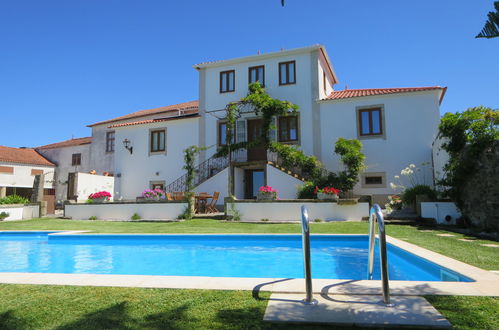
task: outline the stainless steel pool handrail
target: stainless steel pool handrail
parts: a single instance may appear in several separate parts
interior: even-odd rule
[[[304,270],[306,290],[306,297],[304,300],[304,304],[315,304],[318,302],[313,299],[312,281],[311,264],[310,241],[310,233],[308,212],[307,208],[303,205],[301,207],[302,241],[303,252],[304,260]]]
[[[379,239],[379,245],[381,269],[381,275],[383,299],[384,303],[388,306],[394,306],[390,302],[389,284],[387,252],[386,245],[386,239],[384,219],[380,206],[378,204],[374,204],[371,208],[369,214],[369,241],[368,264],[368,279],[372,280],[373,276],[374,260],[374,254],[376,238],[375,227],[375,223],[378,223]]]

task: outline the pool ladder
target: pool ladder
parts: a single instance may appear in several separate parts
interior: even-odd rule
[[[375,224],[378,223],[379,239],[379,245],[381,269],[381,277],[382,285],[383,301],[388,308],[394,306],[390,302],[389,284],[387,252],[386,245],[386,239],[384,219],[380,206],[378,204],[374,204],[370,209],[369,216],[369,241],[368,264],[368,279],[373,280],[374,257],[375,243],[376,241]]]

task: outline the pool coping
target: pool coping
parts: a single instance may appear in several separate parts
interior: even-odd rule
[[[151,288],[191,289],[268,291],[278,293],[305,293],[305,284],[302,278],[255,278],[231,277],[177,276],[142,275],[86,274],[37,273],[0,272],[0,283],[7,284],[33,284],[56,285],[128,287]],[[493,273],[404,241],[387,235],[387,242],[416,255],[470,278],[476,282],[399,281],[395,280],[390,280],[390,294],[395,295],[453,295],[476,296],[499,296],[499,275]],[[376,295],[381,294],[381,280],[348,280],[326,279],[313,279],[313,285],[314,293],[329,294],[343,294]],[[293,235],[297,234],[225,233],[195,234],[138,234],[122,233],[116,234],[94,233],[102,235],[177,235],[257,235],[272,236]],[[5,230],[0,232],[52,232],[52,235],[93,234],[88,231],[32,230]],[[362,236],[362,234],[313,234],[317,236]]]

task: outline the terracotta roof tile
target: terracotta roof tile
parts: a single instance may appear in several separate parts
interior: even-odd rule
[[[328,97],[322,100],[333,100],[349,98],[370,96],[391,94],[400,93],[416,92],[420,91],[437,90],[439,89],[443,91],[440,98],[440,102],[441,102],[447,88],[448,87],[432,86],[429,87],[417,87],[395,88],[388,88],[366,89],[348,89],[340,91],[333,91]]]
[[[113,122],[125,120],[137,118],[153,115],[167,113],[172,113],[182,111],[197,113],[199,103],[196,99],[195,101],[191,101],[183,103],[162,107],[151,109],[142,110],[135,112],[122,116],[107,120],[88,125],[88,127],[105,124],[111,123]]]
[[[41,155],[35,150],[30,148],[11,148],[13,147],[0,146],[0,161],[4,162],[24,164],[40,165],[49,166],[54,166],[56,165],[45,158]]]
[[[159,122],[169,121],[183,119],[201,117],[196,113],[192,113],[194,114],[189,114],[181,116],[170,117],[164,118],[152,119],[139,121],[117,124],[109,126],[109,128],[112,128],[130,126],[137,125],[154,123]]]
[[[92,139],[92,137],[84,137],[82,138],[76,138],[56,143],[46,145],[35,148],[38,149],[48,149],[65,147],[82,145],[89,144],[91,143]]]

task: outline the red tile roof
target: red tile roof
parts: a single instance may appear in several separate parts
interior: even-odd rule
[[[3,146],[0,146],[0,161],[4,162],[26,164],[38,165],[51,166],[56,166],[33,149],[29,148],[15,148]]]
[[[56,143],[46,145],[35,148],[38,149],[48,149],[66,147],[73,146],[77,146],[81,145],[90,144],[92,140],[92,137],[85,137],[81,138],[76,138]]]
[[[349,98],[370,96],[379,95],[393,94],[398,93],[403,93],[434,90],[442,90],[442,93],[440,97],[440,103],[443,98],[447,88],[448,87],[432,86],[429,87],[418,87],[396,88],[388,88],[366,89],[349,89],[338,91],[333,91],[328,97],[322,100],[332,100]]]
[[[198,113],[198,108],[199,102],[196,100],[183,103],[162,107],[151,109],[142,110],[126,115],[118,117],[108,120],[95,123],[87,126],[89,127],[125,120],[137,118],[147,116],[160,114],[164,114],[177,112]]]
[[[189,114],[181,116],[170,117],[164,118],[152,119],[139,121],[117,124],[109,126],[109,128],[121,127],[137,125],[143,124],[147,124],[159,122],[169,121],[183,119],[190,118],[194,118],[201,117],[196,113],[192,113],[194,114]]]

